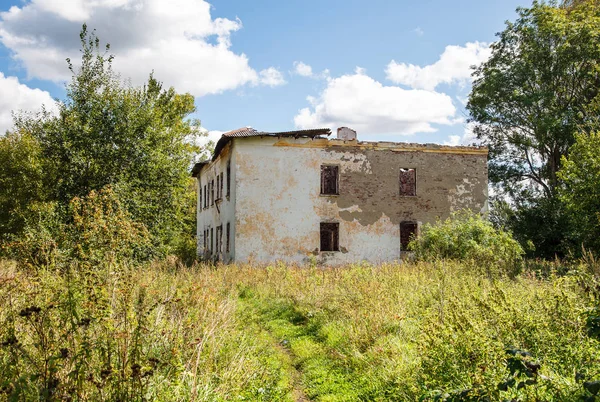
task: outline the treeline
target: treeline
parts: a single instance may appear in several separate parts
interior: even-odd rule
[[[492,46],[492,57],[475,70],[473,87],[467,106],[477,137],[490,149],[489,178],[494,190],[492,201],[492,219],[496,225],[511,230],[531,257],[553,258],[580,254],[583,248],[599,252],[600,245],[600,155],[597,151],[600,147],[600,3],[593,0],[568,0],[560,4],[534,1],[531,7],[518,9],[518,20],[506,23],[506,29],[498,34],[498,39]]]
[[[66,86],[66,100],[57,102],[58,114],[51,114],[44,110],[37,114],[15,114],[15,129],[0,138],[0,240],[3,254],[23,261],[47,263],[61,256],[81,258],[97,251],[124,255],[139,260],[175,253],[188,260],[195,257],[194,187],[188,172],[193,156],[200,151],[193,141],[199,134],[200,123],[188,117],[195,109],[193,95],[179,94],[172,88],[166,89],[151,75],[142,87],[127,85],[112,69],[113,56],[109,54],[109,45],[103,48],[95,34],[84,25],[80,35],[82,48],[81,66],[76,67],[68,60],[68,67],[73,74],[71,82]]]

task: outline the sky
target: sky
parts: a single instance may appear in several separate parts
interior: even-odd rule
[[[412,0],[254,0],[0,0],[0,134],[12,127],[11,110],[36,111],[43,105],[50,111],[56,111],[55,100],[63,100],[70,75],[65,59],[70,58],[75,64],[80,57],[79,33],[83,23],[95,30],[102,43],[110,43],[116,71],[134,85],[142,85],[151,73],[166,86],[194,95],[197,110],[192,117],[200,119],[211,139],[217,139],[222,132],[246,126],[270,132],[312,128],[347,126],[357,130],[359,141],[400,141],[457,145],[473,142],[465,105],[471,86],[471,67],[485,61],[490,55],[489,47],[508,20],[515,21],[517,6],[530,6],[526,0]]]

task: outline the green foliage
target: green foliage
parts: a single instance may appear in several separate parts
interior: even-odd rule
[[[84,26],[81,33],[82,55],[81,66],[77,69],[68,61],[73,77],[67,88],[66,101],[58,102],[59,112],[57,117],[43,112],[38,115],[20,115],[15,120],[21,148],[29,147],[36,162],[41,154],[43,168],[43,180],[37,180],[41,171],[39,165],[34,163],[22,175],[30,175],[37,185],[18,199],[35,200],[34,194],[48,194],[48,199],[66,208],[74,197],[86,197],[90,192],[111,186],[133,219],[147,227],[159,252],[169,253],[181,232],[190,232],[189,211],[194,199],[188,170],[197,147],[193,145],[195,137],[199,135],[199,121],[187,119],[195,109],[193,96],[189,94],[177,94],[173,88],[166,89],[151,75],[143,87],[134,87],[124,84],[112,69],[112,56],[107,56],[108,46],[102,52],[99,39]],[[12,182],[19,180],[19,176],[9,172]]]
[[[562,159],[562,169],[559,174],[563,184],[559,191],[561,199],[569,213],[569,217],[572,221],[572,226],[577,229],[573,232],[574,241],[580,248],[582,244],[596,253],[600,253],[600,132],[594,132],[589,135],[580,134],[576,136],[577,142],[572,146],[569,156]]]
[[[61,213],[57,203],[43,203],[31,204],[27,214],[27,218],[23,232],[4,244],[4,252],[18,261],[21,265],[33,268],[44,266],[50,266],[64,269],[74,263],[82,269],[88,269],[105,264],[116,264],[117,262],[136,263],[149,259],[153,249],[149,233],[144,225],[133,220],[121,203],[112,189],[108,187],[97,192],[93,190],[88,196],[81,198],[77,197],[72,200],[67,210]]]
[[[467,107],[475,126],[474,133],[489,149],[489,178],[503,197],[509,197],[516,212],[506,224],[521,237],[523,246],[528,240],[535,243],[535,256],[551,257],[556,253],[564,256],[564,249],[551,247],[569,243],[569,229],[562,226],[567,220],[556,197],[562,157],[568,155],[577,132],[589,133],[600,128],[600,87],[598,79],[600,71],[600,2],[587,0],[566,2],[564,7],[551,3],[534,1],[531,7],[518,9],[519,18],[514,22],[508,22],[505,30],[498,34],[498,41],[491,45],[493,55],[474,72],[474,83]],[[557,225],[544,224],[546,220]]]
[[[25,225],[26,213],[29,204],[41,201],[46,198],[44,183],[45,174],[41,154],[41,149],[37,140],[25,131],[17,131],[0,137],[0,240],[5,239],[9,235],[20,233]]]
[[[147,228],[142,224],[131,219],[130,215],[124,208],[112,188],[108,187],[98,192],[92,191],[84,198],[75,197],[70,204],[70,219],[73,223],[66,228],[68,232],[65,241],[67,247],[72,250],[72,257],[80,264],[86,264],[90,267],[98,266],[104,263],[111,264],[121,261],[133,262],[147,260],[152,253],[152,246]]]
[[[410,247],[415,253],[415,257],[420,260],[429,261],[440,259],[452,259],[463,262],[474,261],[489,275],[507,274],[513,276],[518,273],[522,262],[523,249],[508,232],[500,229],[495,229],[491,223],[480,216],[471,212],[464,211],[453,215],[444,221],[438,221],[435,225],[425,224],[420,235],[411,241]]]
[[[169,262],[148,264],[141,270],[126,264],[106,261],[94,266],[74,262],[64,270],[41,266],[23,272],[10,262],[0,262],[0,399],[19,400],[172,400],[333,401],[377,400],[408,401],[580,400],[598,394],[600,340],[596,335],[595,307],[599,296],[598,264],[591,260],[581,263],[581,270],[564,277],[550,276],[540,280],[531,275],[489,281],[469,265],[449,261],[434,263],[408,263],[374,266],[364,264],[332,269],[283,266],[197,266],[187,269]]]

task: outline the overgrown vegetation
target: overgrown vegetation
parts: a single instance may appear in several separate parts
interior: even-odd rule
[[[551,268],[544,279],[532,274],[494,280],[468,266],[449,261],[374,266],[363,264],[339,268],[315,268],[284,266],[195,266],[189,269],[167,261],[138,268],[124,263],[107,262],[92,266],[73,262],[61,271],[50,265],[31,270],[19,269],[14,262],[0,263],[0,400],[253,400],[288,401],[307,399],[323,401],[390,400],[482,400],[590,400],[600,378],[600,336],[597,305],[600,286],[598,265],[593,261],[573,268],[569,275],[559,277]]]
[[[482,268],[490,278],[506,275],[513,277],[520,272],[524,251],[518,242],[514,240],[511,234],[501,229],[497,229],[485,218],[468,210],[454,214],[443,222],[439,221],[434,224],[425,224],[419,236],[411,241],[410,246],[418,260],[427,261],[433,261],[441,259],[449,259],[471,264],[474,269]]]
[[[190,245],[181,238],[188,238],[195,232],[194,209],[194,182],[188,173],[194,154],[200,151],[193,143],[199,134],[200,123],[188,117],[195,109],[193,96],[189,94],[177,94],[173,88],[165,89],[151,74],[145,86],[136,87],[126,84],[112,69],[113,56],[108,54],[109,46],[102,50],[99,38],[84,25],[80,35],[82,58],[78,68],[68,60],[68,66],[73,74],[72,81],[67,87],[66,100],[57,102],[59,113],[17,114],[14,131],[0,138],[0,184],[2,188],[0,195],[0,242],[8,243],[24,238],[38,223],[38,210],[51,211],[61,224],[72,224],[72,208],[74,200],[91,196],[92,192],[110,191],[133,221],[147,230],[156,255],[165,255],[176,252],[185,254]]]

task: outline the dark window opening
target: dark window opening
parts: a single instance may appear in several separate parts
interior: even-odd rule
[[[226,172],[227,180],[227,187],[226,192],[227,190],[227,197],[231,196],[230,195],[231,183],[231,163],[232,162],[228,161]]]
[[[213,238],[214,231],[213,233],[213,228],[210,228],[210,254],[214,253],[213,252],[214,236]]]
[[[339,251],[339,223],[320,223],[320,251]]]
[[[331,194],[335,195],[339,194],[339,188],[338,179],[339,175],[338,166],[326,165],[321,165],[321,194]]]
[[[418,228],[418,224],[415,222],[401,222],[400,227],[400,236],[401,250],[404,251],[408,250],[408,244],[413,238],[417,236]]]
[[[221,172],[220,175],[220,179],[219,194],[219,198],[221,198],[223,197],[223,193],[224,181],[223,172]]]
[[[207,185],[204,185],[204,205],[203,203],[204,208],[206,208],[208,204],[207,199],[208,201],[208,198]]]
[[[227,223],[226,228],[226,252],[229,253],[230,251],[230,223]]]
[[[221,176],[217,175],[216,182],[216,199],[219,200],[220,198],[220,177]]]
[[[413,168],[409,169],[400,169],[399,183],[400,191],[400,196],[416,196],[416,170]]]
[[[221,225],[216,228],[216,254],[221,253],[222,249],[222,235],[223,229],[222,225]]]
[[[214,205],[214,195],[215,197],[214,190],[214,180],[212,180],[210,184],[210,189],[211,205]]]
[[[203,191],[202,186],[200,186],[198,192],[199,190],[198,201],[198,208],[201,209],[202,209],[203,195]]]

